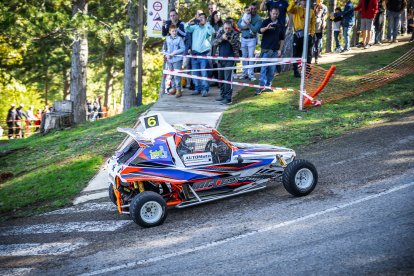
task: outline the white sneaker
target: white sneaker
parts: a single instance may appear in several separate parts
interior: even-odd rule
[[[250,79],[250,81],[256,81],[256,78],[253,76],[251,76]]]

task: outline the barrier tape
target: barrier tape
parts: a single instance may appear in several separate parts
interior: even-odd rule
[[[275,62],[288,63],[286,64],[295,63],[302,63],[301,58],[259,58],[233,57],[212,56],[200,55],[173,55],[176,57],[181,57],[186,58],[184,57],[193,58],[206,59],[215,60],[219,60],[240,61],[260,61]]]
[[[273,66],[283,64],[283,63],[278,62],[276,63],[264,63],[251,65],[241,66],[226,67],[222,67],[207,69],[192,69],[178,70],[174,70],[181,73],[184,72],[189,72],[208,71],[213,71],[230,70],[245,69],[261,67],[268,66]]]
[[[171,70],[163,70],[163,73],[166,74],[170,75],[196,79],[210,81],[221,83],[232,84],[240,86],[250,87],[254,88],[258,88],[262,89],[267,88],[274,90],[286,91],[293,92],[297,92],[302,94],[308,99],[312,101],[314,100],[313,98],[306,93],[296,89],[285,88],[269,86],[265,86],[259,85],[240,82],[235,81],[231,81],[221,80],[213,78],[198,76],[193,75],[184,73],[180,73],[179,71]]]

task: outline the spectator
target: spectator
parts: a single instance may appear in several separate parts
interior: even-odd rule
[[[323,9],[322,5],[315,5],[314,9],[315,17],[315,34],[313,44],[313,51],[315,60],[315,64],[318,64],[318,58],[320,55],[321,47],[323,32],[323,25],[324,21],[323,14]]]
[[[387,13],[388,25],[387,38],[387,42],[398,42],[397,38],[400,20],[401,20],[401,14],[405,8],[407,4],[406,0],[394,0],[392,1],[388,1],[387,4]]]
[[[350,34],[353,27],[355,23],[354,8],[354,6],[351,0],[348,0],[344,7],[344,9],[342,13],[341,14],[343,18],[341,23],[343,28],[344,43],[345,43],[343,52],[346,52],[351,51],[350,44]]]
[[[186,29],[188,32],[192,33],[192,54],[195,55],[201,55],[199,56],[208,55],[211,51],[211,39],[214,32],[213,28],[207,21],[206,15],[202,12],[199,16],[199,22],[196,26],[194,23],[194,19],[190,22]],[[202,80],[194,79],[195,85],[195,92],[191,95],[197,95],[201,93],[202,97],[207,97],[209,89],[209,85],[206,80]],[[208,65],[208,59],[194,58],[191,61],[193,70],[207,69]],[[207,71],[201,70],[203,71],[195,71],[193,75],[207,77]]]
[[[169,35],[169,30],[171,25],[175,25],[176,27],[178,37],[179,36],[183,39],[187,38],[186,37],[185,23],[180,20],[179,19],[178,13],[174,10],[171,10],[169,14],[170,18],[171,19],[166,21],[164,20],[163,19],[162,30],[162,35],[165,37]]]
[[[232,29],[233,23],[230,21],[226,21],[221,29],[216,33],[213,43],[218,48],[219,56],[224,57],[224,56],[231,57],[238,57],[239,55],[240,42],[239,39],[239,33]],[[221,104],[226,104],[228,105],[232,103],[232,86],[229,84],[223,83],[220,87],[220,96],[215,100],[221,102]],[[227,70],[219,70],[219,77],[221,80],[230,81],[232,80],[232,69]],[[219,68],[233,67],[235,63],[234,61],[226,60],[219,60]]]
[[[241,28],[246,28],[248,25],[250,21],[251,23],[251,11],[249,6],[247,6],[244,8],[244,12],[241,19],[241,23],[240,24]]]
[[[217,6],[214,2],[210,2],[208,5],[208,9],[209,15],[207,18],[207,22],[210,22],[213,16],[213,13],[218,10],[217,7]]]
[[[87,101],[87,108],[86,106],[87,112],[87,120],[90,121],[92,120],[92,115],[93,117],[92,111],[93,113],[92,103],[89,101]]]
[[[223,26],[223,22],[221,18],[221,15],[219,11],[214,11],[212,14],[211,21],[210,19],[210,24],[214,29],[215,33]],[[214,60],[209,60],[210,69],[211,68],[217,68],[218,66],[218,62]],[[213,44],[212,47],[212,55],[215,56],[217,55],[217,46],[216,48]],[[215,70],[211,72],[213,78],[218,78],[218,71]],[[220,84],[214,83],[209,86],[216,85],[220,86]]]
[[[269,18],[270,16],[270,12],[272,8],[278,8],[279,12],[278,21],[278,23],[284,26],[286,26],[286,16],[287,12],[288,4],[285,0],[262,0],[260,7],[261,12],[262,11],[267,11],[268,13]]]
[[[409,42],[414,42],[414,9],[411,9],[408,16],[408,26],[411,28],[411,32],[412,34],[411,38]]]
[[[17,127],[16,123],[17,119],[17,113],[15,108],[15,104],[11,104],[11,106],[7,114],[6,121],[8,128],[8,139],[14,139],[16,127]]]
[[[403,36],[407,34],[407,29],[408,19],[407,14],[408,16],[407,5],[402,12],[401,15],[400,26],[401,28],[399,29],[401,36]]]
[[[328,13],[328,9],[326,5],[324,3],[323,5],[323,0],[317,0],[316,3],[316,5],[321,7],[322,8],[322,12],[321,16],[322,22],[321,29],[322,29],[321,33],[323,34],[324,29],[325,31],[327,17]],[[318,57],[321,57],[321,54],[323,45],[323,41],[322,36],[320,40],[319,38],[317,51],[318,53]]]
[[[296,2],[292,1],[288,8],[288,12],[293,15],[294,34],[293,43],[293,57],[301,57],[302,55],[304,39],[304,34],[306,6],[306,0],[300,0]],[[309,28],[308,46],[307,53],[307,63],[310,65],[312,57],[312,43],[315,32],[315,16],[313,11],[310,11],[309,19],[310,17]],[[298,64],[294,62],[293,66],[294,76],[297,77],[301,77],[301,76],[298,70]]]
[[[240,28],[242,36],[241,40],[241,44],[242,56],[246,58],[253,58],[255,53],[255,48],[257,44],[257,34],[260,28],[262,21],[261,17],[257,13],[257,4],[255,3],[250,4],[251,17],[251,21],[244,27],[241,26],[242,18],[238,21],[238,27]],[[252,81],[255,81],[254,72],[253,67],[248,69],[243,69],[242,76],[239,78],[242,79],[248,78]],[[243,66],[251,65],[255,62],[247,62],[243,61]]]
[[[361,26],[360,30],[362,33],[362,44],[365,49],[367,49],[371,47],[369,43],[371,39],[371,32],[373,25],[373,21],[378,11],[378,0],[360,0],[358,5],[354,9],[354,11],[358,11],[360,12],[361,20]]]
[[[343,18],[341,14],[342,14],[342,11],[340,7],[336,7],[335,10],[335,11],[330,17],[331,22],[332,20],[332,28],[334,33],[335,45],[336,43],[335,52],[337,52],[338,53],[343,51],[343,48],[341,47],[339,38],[341,27],[341,23]]]
[[[166,40],[163,47],[163,51],[167,60],[168,68],[171,70],[181,70],[183,61],[183,58],[175,55],[180,55],[184,53],[185,47],[183,39],[177,35],[177,27],[174,25],[170,25],[169,36],[167,36]],[[175,95],[177,98],[182,96],[181,77],[175,76],[174,81],[172,95],[176,94]]]
[[[15,134],[16,134],[18,138],[24,138],[24,133],[22,129],[23,125],[23,120],[26,121],[28,120],[28,117],[25,111],[23,110],[24,104],[20,104],[20,105],[16,110],[17,115],[16,116],[16,130]],[[22,118],[24,117],[25,119]]]
[[[263,21],[260,30],[261,35],[262,33],[261,50],[261,58],[275,58],[281,56],[281,50],[283,47],[285,35],[284,36],[285,27],[278,20],[279,12],[278,8],[275,7],[271,9],[269,18]],[[270,66],[262,66],[260,73],[260,80],[259,84],[262,86],[271,86],[275,73],[276,68],[275,64]],[[257,89],[255,94],[258,95],[262,92],[269,91],[273,91],[270,89],[261,89]]]
[[[36,125],[35,132],[37,132],[39,130],[41,122],[42,116],[42,114],[41,109],[37,109],[37,111],[35,115],[34,115],[36,119],[34,122],[35,127]]]
[[[26,126],[28,133],[32,130],[30,129],[32,125],[33,125],[36,120],[36,119],[34,115],[34,106],[30,106],[27,112],[28,120]]]
[[[378,12],[376,15],[374,22],[375,31],[375,35],[374,44],[377,45],[381,45],[383,34],[383,30],[385,22],[386,1],[387,0],[378,0]]]

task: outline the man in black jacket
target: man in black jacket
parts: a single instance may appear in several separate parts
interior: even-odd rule
[[[397,38],[399,25],[400,23],[401,18],[401,14],[405,9],[407,5],[407,1],[405,0],[388,0],[387,3],[387,9],[388,29],[387,36],[388,42],[398,42]]]
[[[183,40],[184,40],[186,36],[185,23],[180,20],[179,19],[178,14],[175,10],[171,10],[169,16],[170,16],[170,20],[164,21],[166,20],[163,20],[162,29],[162,34],[165,38],[169,33],[169,29],[172,24],[176,26],[177,28],[177,35],[183,38]]]
[[[17,113],[15,109],[15,104],[12,104],[10,109],[9,109],[7,114],[6,121],[8,128],[8,137],[9,139],[13,139],[14,138],[15,126],[16,128]]]
[[[239,57],[240,44],[239,33],[233,30],[233,25],[231,21],[226,21],[223,26],[215,35],[215,39],[213,41],[213,45],[217,47],[219,51],[219,56],[224,57]],[[232,92],[233,92],[231,84],[227,84],[223,83],[220,87],[220,96],[216,100],[222,102],[220,103],[228,105],[232,103]],[[232,81],[232,75],[233,69],[227,70],[219,70],[219,79],[228,81]],[[220,60],[218,64],[219,68],[233,67],[236,62],[229,60]]]

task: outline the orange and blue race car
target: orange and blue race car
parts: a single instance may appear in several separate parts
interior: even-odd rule
[[[288,192],[295,196],[305,196],[312,192],[318,182],[318,174],[315,166],[308,161],[296,158],[295,150],[270,145],[258,144],[237,143],[229,141],[215,129],[204,125],[169,125],[159,113],[140,118],[142,130],[134,129],[118,128],[118,131],[126,133],[130,136],[125,147],[109,159],[107,165],[109,177],[109,196],[112,202],[117,205],[120,214],[130,214],[133,221],[143,227],[150,227],[162,224],[166,220],[168,208],[183,208],[254,191],[265,188],[270,180],[280,180]]]

